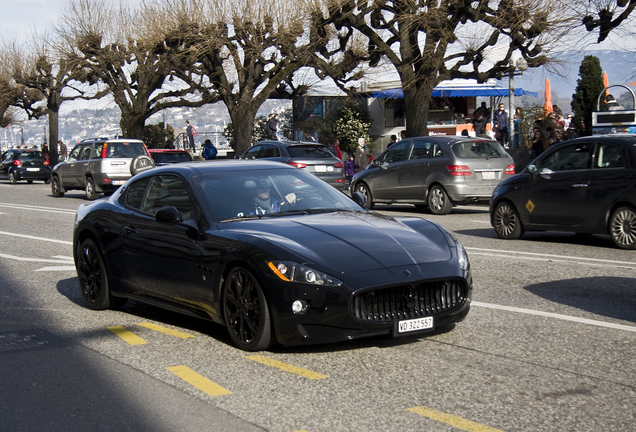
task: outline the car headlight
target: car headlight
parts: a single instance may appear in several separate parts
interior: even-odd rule
[[[306,266],[297,263],[284,261],[280,261],[278,262],[269,262],[268,266],[273,273],[282,280],[288,282],[294,282],[317,285],[332,286],[338,286],[342,285],[342,281],[325,273],[318,271]]]
[[[456,242],[458,261],[461,269],[467,272],[470,266],[468,256],[462,244],[458,241]]]

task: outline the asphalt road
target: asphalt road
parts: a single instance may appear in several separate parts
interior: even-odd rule
[[[468,251],[475,281],[474,304],[466,320],[448,332],[415,337],[372,339],[300,348],[280,348],[252,355],[232,347],[223,327],[134,302],[117,311],[94,312],[82,307],[72,260],[71,236],[75,209],[85,201],[83,193],[74,192],[55,200],[44,183],[10,185],[0,180],[0,428],[4,430],[186,431],[249,430],[326,432],[339,431],[633,431],[636,414],[636,252],[615,249],[607,236],[580,236],[564,233],[527,233],[521,241],[498,240],[489,224],[486,207],[461,207],[445,217],[419,213],[412,207],[377,206],[384,214],[431,218],[456,234]]]

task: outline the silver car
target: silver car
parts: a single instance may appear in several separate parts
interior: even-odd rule
[[[101,139],[96,139],[83,141],[74,147],[66,160],[56,165],[51,173],[51,183],[52,195],[56,197],[62,197],[66,191],[75,189],[84,190],[88,199],[93,200],[99,197],[100,193],[110,194],[134,175],[147,169],[154,167],[154,162],[150,157],[146,147],[141,140],[131,139]]]
[[[364,170],[355,175],[352,182],[353,190],[360,192],[366,197],[366,208],[373,208],[375,203],[413,203],[419,208],[428,208],[433,214],[448,214],[456,204],[488,203],[495,187],[504,179],[513,176],[515,172],[513,160],[497,141],[481,138],[453,136],[425,136],[405,139],[389,147],[382,153]]]

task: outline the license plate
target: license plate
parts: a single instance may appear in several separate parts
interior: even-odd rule
[[[316,165],[315,168],[315,172],[323,172],[321,173],[327,172],[327,167],[324,165]]]
[[[127,181],[123,180],[113,180],[112,183],[114,185],[122,185]]]
[[[495,172],[489,171],[484,171],[486,172],[482,172],[482,179],[485,180],[495,180],[496,178]]]
[[[429,329],[433,329],[433,317],[424,317],[415,319],[399,321],[398,324],[398,333],[403,333],[416,331]]]
[[[27,168],[27,171],[30,172],[39,172],[40,170],[40,168]]]

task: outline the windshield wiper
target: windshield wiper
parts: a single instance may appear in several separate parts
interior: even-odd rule
[[[271,214],[267,214],[261,215],[254,214],[252,215],[236,216],[231,218],[225,219],[220,221],[220,223],[235,221],[244,220],[251,220],[260,219],[264,217],[271,217]]]

